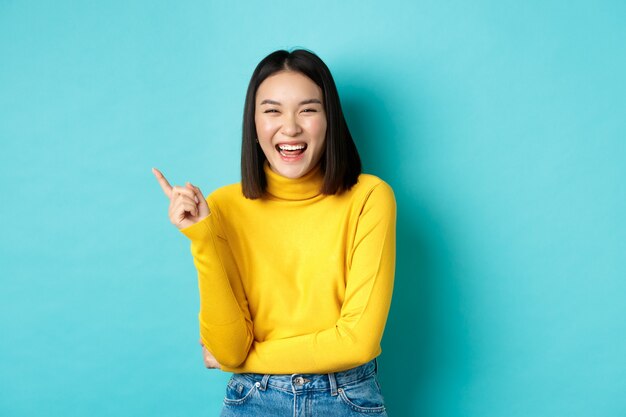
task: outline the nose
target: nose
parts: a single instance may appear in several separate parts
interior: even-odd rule
[[[296,136],[302,132],[302,130],[297,120],[297,118],[291,115],[285,116],[285,119],[281,131],[284,135],[292,137]]]

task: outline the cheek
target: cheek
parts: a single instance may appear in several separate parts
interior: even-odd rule
[[[319,142],[323,144],[324,143],[326,134],[327,126],[326,120],[325,119],[320,121],[316,124],[315,129],[315,135]]]
[[[310,133],[310,135],[319,141],[324,140],[326,133],[327,124],[325,119],[316,119],[314,120],[310,120],[305,129]]]
[[[261,140],[271,140],[275,133],[277,128],[276,123],[272,123],[272,121],[261,118],[255,119],[257,137]]]

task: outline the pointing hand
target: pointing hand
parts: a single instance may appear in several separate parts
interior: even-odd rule
[[[169,216],[170,220],[178,229],[182,229],[192,225],[200,221],[209,215],[210,211],[208,205],[199,188],[196,187],[187,182],[185,186],[176,186],[172,187],[160,171],[153,167],[152,171],[160,185],[164,193],[170,201],[169,210]]]

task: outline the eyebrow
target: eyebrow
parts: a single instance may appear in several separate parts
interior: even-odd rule
[[[311,98],[300,102],[299,105],[314,104],[322,104],[320,100],[315,98]],[[269,99],[265,99],[259,104],[262,105],[266,104],[271,105],[281,105],[281,103],[277,101]]]

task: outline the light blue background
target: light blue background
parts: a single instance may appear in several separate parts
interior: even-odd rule
[[[331,67],[367,171],[385,178],[395,189],[399,208],[397,285],[380,361],[383,388],[391,416],[468,417],[626,416],[626,114],[626,3],[622,1],[324,1],[310,2],[0,1],[0,294],[0,416],[148,416],[217,415],[228,375],[203,369],[197,338],[197,288],[187,240],[168,223],[166,202],[149,169],[156,165],[174,182],[193,181],[207,193],[218,186],[238,181],[241,115],[246,84],[256,63],[274,49],[304,46],[317,52]]]

